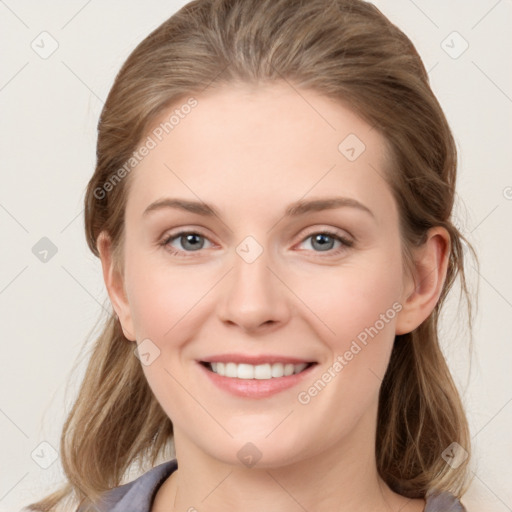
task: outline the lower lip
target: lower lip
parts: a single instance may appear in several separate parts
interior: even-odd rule
[[[221,389],[239,397],[258,398],[263,398],[271,396],[297,385],[305,378],[310,375],[316,364],[312,365],[298,374],[268,379],[244,379],[225,377],[218,374],[210,370],[200,363],[198,363],[200,368],[215,385]]]

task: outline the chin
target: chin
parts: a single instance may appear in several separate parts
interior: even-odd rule
[[[268,432],[262,433],[255,435],[247,434],[239,437],[237,436],[224,446],[217,445],[215,452],[211,452],[212,446],[208,446],[208,450],[212,457],[228,465],[232,465],[242,467],[261,469],[281,468],[300,461],[308,456],[307,449],[299,443],[284,430],[282,435],[272,434],[267,438]]]

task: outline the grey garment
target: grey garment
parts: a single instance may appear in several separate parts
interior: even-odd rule
[[[103,494],[100,502],[93,506],[83,506],[78,508],[76,512],[150,512],[152,504],[158,489],[169,475],[177,469],[177,460],[173,459],[157,466],[148,471],[133,481],[110,490]]]
[[[172,472],[177,469],[177,460],[175,459],[156,466],[135,480],[106,492],[99,503],[94,507],[81,507],[75,512],[150,512],[152,504],[158,489]],[[426,498],[426,506],[423,512],[467,512],[458,499],[451,494],[447,492],[435,495],[433,494]]]

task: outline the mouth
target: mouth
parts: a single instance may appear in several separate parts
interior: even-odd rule
[[[304,372],[317,363],[315,362],[306,362],[297,364],[289,363],[265,363],[256,365],[245,363],[237,363],[229,361],[221,362],[200,361],[200,364],[209,371],[222,377],[245,380],[272,380],[299,374]]]
[[[201,374],[207,379],[206,384],[212,384],[218,389],[232,396],[253,399],[267,398],[298,386],[311,376],[319,362],[309,360],[305,358],[292,357],[282,354],[259,354],[226,353],[208,356],[196,362]]]

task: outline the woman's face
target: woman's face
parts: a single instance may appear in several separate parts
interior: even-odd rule
[[[401,306],[409,286],[403,274],[397,207],[385,180],[385,147],[383,137],[344,106],[311,91],[298,91],[283,83],[264,87],[232,85],[195,97],[198,103],[191,109],[175,105],[158,120],[145,143],[148,150],[129,177],[131,182],[125,216],[125,269],[126,313],[120,315],[125,333],[140,344],[144,372],[153,392],[174,425],[177,438],[217,459],[233,465],[259,459],[258,465],[270,467],[303,460],[321,453],[334,453],[373,443],[379,388],[387,366],[395,335],[400,330]],[[282,376],[287,364],[316,363],[295,376]],[[203,362],[244,363],[224,365],[227,376],[212,373]],[[164,124],[178,108],[172,127]],[[288,372],[300,370],[303,366],[288,366]],[[178,207],[178,201],[186,202],[190,208]]]

